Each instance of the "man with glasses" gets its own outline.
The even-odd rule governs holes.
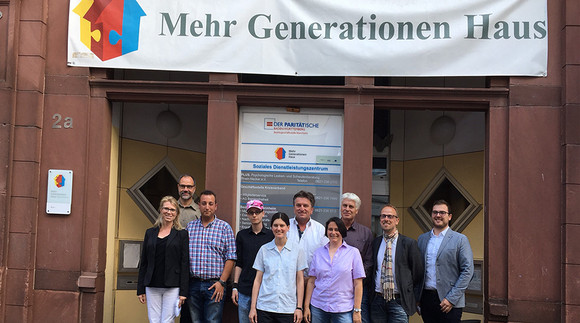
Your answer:
[[[373,265],[372,276],[373,295],[371,299],[371,323],[407,323],[410,316],[416,312],[417,304],[420,296],[424,271],[423,261],[416,241],[399,233],[397,227],[399,220],[396,208],[392,205],[388,204],[382,208],[380,215],[380,222],[383,234],[375,239],[372,244]]]
[[[253,266],[256,256],[261,246],[273,240],[274,236],[271,230],[266,229],[263,225],[264,208],[263,203],[259,200],[251,200],[246,203],[246,213],[251,225],[250,227],[239,231],[236,237],[236,248],[237,256],[232,293],[232,300],[238,307],[238,317],[240,323],[250,323],[249,316],[253,283],[256,275],[256,271]]]
[[[188,223],[194,220],[199,219],[200,213],[199,206],[195,203],[194,199],[194,195],[196,188],[195,179],[190,175],[185,174],[180,177],[179,182],[177,186],[179,195],[178,204],[180,208],[180,216],[179,221],[183,228],[186,228]]]
[[[443,200],[434,201],[431,214],[433,225],[432,230],[419,236],[418,243],[425,262],[425,273],[424,284],[420,304],[420,313],[425,323],[435,322],[460,322],[465,301],[465,291],[473,275],[474,268],[472,251],[467,236],[449,229],[449,224],[452,217],[450,210],[449,203]]]

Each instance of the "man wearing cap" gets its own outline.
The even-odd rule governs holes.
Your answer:
[[[249,200],[246,205],[246,214],[251,224],[250,228],[244,229],[239,231],[236,237],[236,248],[237,256],[232,293],[232,300],[238,307],[238,315],[240,323],[249,323],[249,314],[251,303],[252,286],[256,275],[256,271],[253,267],[254,260],[261,246],[273,240],[274,236],[271,230],[266,229],[263,225],[264,208],[263,203],[259,200]]]

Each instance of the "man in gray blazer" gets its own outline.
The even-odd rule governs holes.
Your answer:
[[[399,220],[396,208],[391,205],[385,205],[382,209],[380,215],[380,222],[383,233],[372,242],[373,266],[371,272],[372,291],[370,317],[372,323],[407,323],[409,316],[416,312],[416,305],[421,291],[424,272],[423,261],[415,240],[398,233],[397,227]]]
[[[418,240],[419,248],[425,261],[425,273],[424,284],[420,304],[420,313],[425,323],[446,322],[460,322],[465,301],[465,291],[473,275],[474,268],[472,251],[468,239],[465,235],[454,231],[449,228],[449,223],[452,217],[448,203],[442,199],[434,202],[431,214],[433,223],[433,229],[421,235]]]

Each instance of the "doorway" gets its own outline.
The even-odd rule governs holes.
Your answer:
[[[113,123],[111,169],[110,202],[107,233],[107,263],[105,277],[104,322],[147,322],[147,312],[146,305],[141,304],[136,296],[137,277],[141,243],[146,229],[152,226],[161,197],[167,195],[177,196],[177,181],[182,174],[192,175],[196,180],[196,192],[204,191],[205,185],[207,114],[207,106],[188,104],[142,103],[117,102],[112,104]]]

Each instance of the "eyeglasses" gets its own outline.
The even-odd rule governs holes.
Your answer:
[[[446,211],[434,211],[436,210],[432,211],[432,215],[446,215],[450,213]]]
[[[263,212],[261,211],[263,210],[248,210],[247,213],[247,215],[257,215]]]
[[[188,189],[192,189],[196,186],[194,185],[185,185],[179,184],[179,187],[182,189],[186,188]]]
[[[380,219],[388,218],[389,219],[394,219],[399,217],[397,215],[389,214],[380,214]]]
[[[162,210],[167,212],[171,212],[173,213],[177,211],[175,208],[173,208],[163,207]]]

